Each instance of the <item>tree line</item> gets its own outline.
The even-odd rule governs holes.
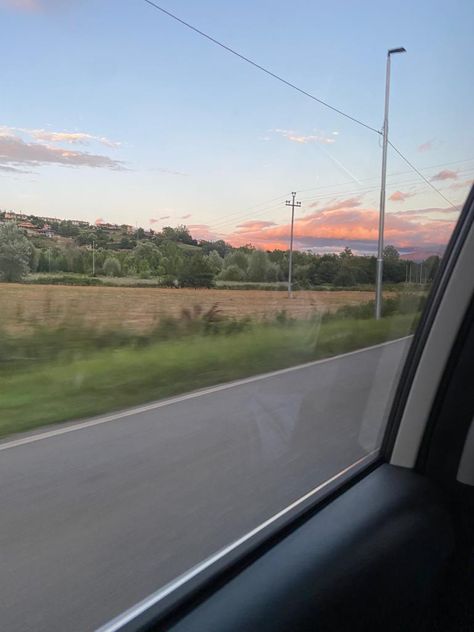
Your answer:
[[[210,287],[217,281],[236,283],[270,283],[285,282],[288,277],[288,251],[279,250],[263,251],[248,245],[236,248],[222,240],[212,241],[194,239],[185,226],[166,227],[160,232],[140,235],[139,230],[132,236],[118,235],[113,239],[103,230],[81,229],[66,222],[61,222],[63,233],[73,231],[63,243],[27,235],[12,222],[0,227],[0,274],[5,281],[19,281],[30,272],[53,273],[93,274],[114,277],[158,278],[162,285],[188,287]],[[373,284],[375,280],[376,259],[372,256],[355,255],[349,247],[338,254],[318,254],[300,251],[293,252],[293,276],[296,288],[309,288],[324,285],[351,287],[361,284]],[[384,281],[391,283],[400,283],[409,280],[409,271],[412,263],[402,259],[394,246],[388,245],[384,251]],[[423,272],[417,279],[427,282],[432,280],[439,266],[439,257],[431,256],[422,263]]]

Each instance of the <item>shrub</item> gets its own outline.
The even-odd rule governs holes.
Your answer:
[[[220,273],[219,278],[225,281],[243,281],[245,278],[245,273],[240,267],[235,264],[231,264]]]
[[[121,272],[121,267],[120,263],[117,258],[113,257],[108,257],[105,261],[103,265],[103,270],[106,276],[112,277],[116,277],[120,276]]]
[[[27,239],[14,223],[8,223],[0,228],[0,277],[7,282],[13,282],[22,280],[29,271],[29,263],[32,257],[31,246]]]

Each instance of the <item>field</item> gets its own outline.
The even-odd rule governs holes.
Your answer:
[[[332,312],[344,305],[356,305],[374,299],[372,291],[298,291],[290,301],[286,293],[281,291],[245,290],[191,289],[60,286],[13,284],[0,284],[0,325],[9,332],[26,329],[33,324],[45,324],[53,326],[69,321],[102,328],[126,327],[135,331],[145,331],[155,326],[165,316],[179,317],[184,309],[191,309],[198,305],[205,311],[216,305],[224,316],[239,318],[250,316],[256,320],[272,319],[284,310],[288,316],[304,319],[317,312]]]
[[[420,309],[422,294],[401,292],[384,302],[384,317],[379,321],[373,320],[373,291],[298,291],[290,301],[285,292],[264,290],[212,290],[0,284],[0,378],[4,386],[0,391],[0,437],[46,424],[85,417],[227,381],[345,352],[404,336],[412,332]]]

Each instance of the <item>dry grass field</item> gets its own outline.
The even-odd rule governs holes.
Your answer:
[[[317,291],[298,291],[290,301],[284,291],[140,288],[98,287],[9,284],[0,284],[0,326],[10,331],[27,329],[35,324],[55,325],[67,321],[71,324],[75,321],[95,327],[108,327],[123,326],[139,331],[147,330],[165,316],[179,316],[184,308],[192,310],[195,305],[207,310],[216,304],[223,314],[234,317],[252,316],[256,319],[271,318],[284,309],[289,316],[305,318],[317,311],[332,311],[343,305],[366,302],[374,298],[371,291]]]

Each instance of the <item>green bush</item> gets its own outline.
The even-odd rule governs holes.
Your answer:
[[[103,270],[105,275],[111,277],[119,277],[121,273],[121,267],[120,263],[118,259],[114,257],[108,257],[104,262],[103,266]]]
[[[35,250],[19,228],[14,223],[10,222],[0,227],[0,279],[9,282],[16,282],[20,281],[26,276],[30,269],[30,263],[34,257],[33,251]]]

